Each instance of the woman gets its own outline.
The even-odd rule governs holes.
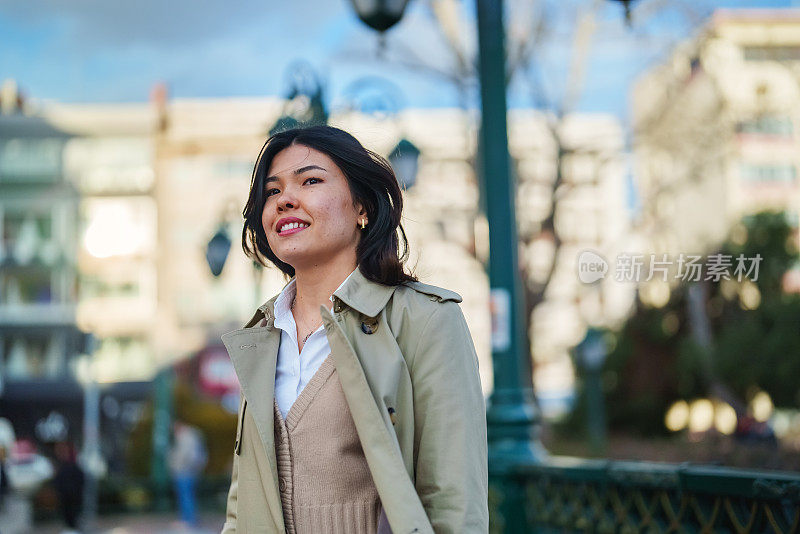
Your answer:
[[[291,279],[281,292],[261,306],[244,328],[222,335],[243,389],[224,533],[468,533],[488,531],[486,422],[475,348],[459,305],[461,297],[452,291],[421,283],[403,269],[408,246],[401,225],[402,195],[390,165],[381,157],[365,149],[354,137],[336,128],[320,126],[277,133],[266,142],[256,164],[244,213],[243,248],[246,254],[265,265],[274,264]]]

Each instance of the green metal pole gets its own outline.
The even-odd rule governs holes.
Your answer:
[[[506,81],[503,15],[503,0],[476,0],[479,44],[479,72],[481,92],[482,122],[480,131],[481,161],[481,181],[489,227],[490,252],[489,269],[493,316],[492,349],[494,377],[494,389],[488,401],[487,416],[489,455],[490,497],[492,512],[492,532],[526,532],[524,492],[513,473],[515,464],[541,462],[546,454],[537,437],[538,414],[534,402],[529,348],[525,345],[527,322],[525,315],[518,261],[515,207],[515,186],[511,178],[507,128]]]

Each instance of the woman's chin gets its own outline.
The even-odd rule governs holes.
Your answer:
[[[315,261],[316,256],[309,254],[297,252],[292,252],[294,253],[278,255],[278,258],[283,262],[293,267],[295,270],[304,268],[310,265],[318,264],[319,260]]]

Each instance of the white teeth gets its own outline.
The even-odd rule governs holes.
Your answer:
[[[299,223],[295,222],[293,223],[288,223],[284,225],[280,228],[279,232],[282,232],[287,230],[294,229],[300,227],[307,227],[310,225],[303,223]]]

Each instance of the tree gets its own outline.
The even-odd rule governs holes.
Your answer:
[[[732,403],[742,417],[746,401],[757,391],[767,391],[776,406],[796,408],[800,403],[796,377],[800,375],[800,339],[797,335],[797,326],[800,322],[800,294],[788,290],[785,281],[800,260],[796,244],[797,238],[783,213],[763,212],[745,218],[731,230],[730,237],[710,254],[721,254],[731,259],[730,277],[708,282],[708,296],[703,305],[709,319],[709,343],[700,342],[692,327],[693,318],[688,305],[690,286],[696,282],[683,282],[672,290],[670,301],[662,308],[649,307],[638,300],[636,311],[619,332],[614,333],[614,343],[605,368],[609,422],[612,428],[650,435],[667,432],[662,420],[672,402],[700,397],[712,397]],[[752,266],[751,258],[762,258],[757,275],[754,270],[739,279],[734,273],[738,255],[746,259],[747,268]]]

